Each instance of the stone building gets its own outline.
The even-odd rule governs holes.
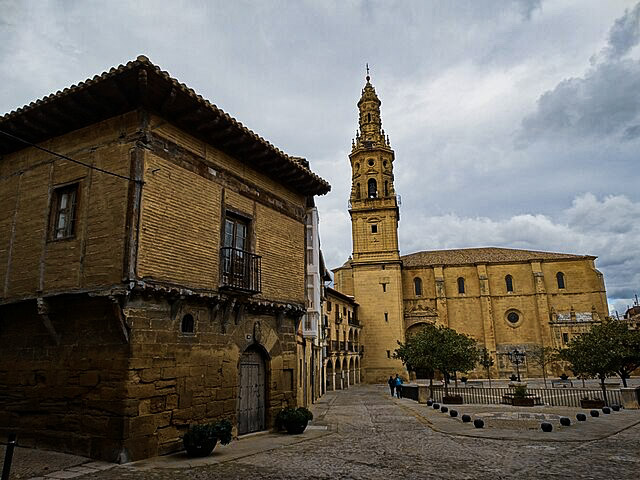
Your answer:
[[[323,305],[326,352],[324,359],[325,392],[345,388],[361,382],[361,364],[364,347],[361,342],[362,335],[361,328],[357,315],[358,314],[357,305],[353,298],[329,287],[325,287],[325,300]]]
[[[314,316],[319,306],[305,298],[306,248],[305,226],[313,223],[313,196],[328,193],[330,186],[310,170],[307,162],[287,155],[141,56],[133,61],[0,117],[0,202],[6,210],[0,221],[0,434],[17,431],[20,444],[42,446],[108,460],[130,461],[177,449],[187,425],[228,418],[238,434],[269,428],[281,406],[298,404],[297,330],[305,331],[304,315]]]
[[[493,374],[505,377],[514,370],[505,353],[517,348],[526,352],[535,345],[562,346],[572,337],[605,318],[608,312],[603,276],[595,267],[593,256],[497,248],[477,248],[419,252],[401,256],[398,245],[399,199],[394,186],[394,152],[382,127],[379,99],[368,77],[359,102],[359,130],[349,155],[352,177],[349,211],[352,223],[353,255],[344,265],[334,270],[334,288],[357,302],[366,353],[362,359],[363,381],[382,382],[389,376],[404,369],[400,361],[392,358],[398,342],[427,323],[442,324],[473,337],[497,359]],[[525,375],[536,375],[540,373],[534,366],[525,365]],[[477,375],[487,374],[478,369]]]

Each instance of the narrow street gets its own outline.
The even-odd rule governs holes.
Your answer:
[[[416,414],[416,404],[408,400],[391,400],[386,387],[362,385],[338,392],[330,392],[314,408],[315,420],[313,430],[328,426],[326,435],[221,463],[189,468],[151,468],[143,471],[138,464],[120,466],[81,478],[199,479],[220,478],[227,480],[252,478],[257,479],[370,479],[439,478],[446,479],[509,478],[636,479],[640,466],[640,426],[636,425],[602,440],[581,442],[519,440],[496,440],[438,433]],[[233,442],[224,449],[233,449],[238,442]],[[248,437],[240,442],[252,441]]]

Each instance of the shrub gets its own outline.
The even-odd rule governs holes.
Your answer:
[[[517,385],[514,389],[514,397],[517,398],[525,398],[527,389],[526,386],[522,385]]]
[[[304,424],[313,419],[313,414],[307,408],[303,407],[293,408],[295,407],[287,407],[280,411],[276,417],[276,428],[281,429],[286,428],[286,424]]]

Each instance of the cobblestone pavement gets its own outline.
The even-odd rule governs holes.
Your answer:
[[[187,479],[191,480],[221,478],[227,480],[252,478],[257,479],[411,479],[415,478],[456,479],[600,479],[604,478],[637,479],[640,468],[640,425],[636,424],[604,439],[578,442],[476,438],[434,431],[416,412],[416,404],[408,400],[392,400],[383,386],[362,386],[327,394],[314,408],[316,425],[329,425],[328,434],[312,437],[308,440],[226,461],[188,468],[186,462],[175,461],[171,466],[153,468],[153,461],[118,466],[99,472],[82,475],[81,479]],[[232,442],[227,448],[232,449],[236,442]]]

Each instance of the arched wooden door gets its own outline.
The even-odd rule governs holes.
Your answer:
[[[239,387],[238,410],[238,434],[244,434],[252,432],[264,430],[266,426],[265,414],[266,410],[265,406],[266,400],[266,371],[264,357],[257,349],[251,348],[244,352],[241,358],[239,368]]]

